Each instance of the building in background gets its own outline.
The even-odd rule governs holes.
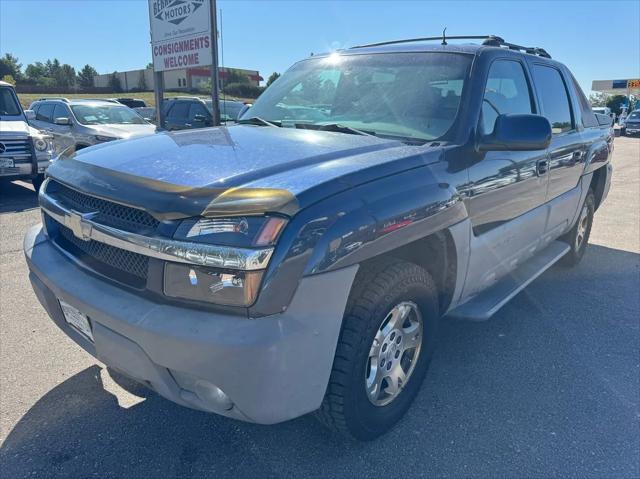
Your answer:
[[[164,72],[165,90],[189,91],[196,89],[203,89],[210,78],[210,68],[187,68]],[[142,90],[154,90],[153,68],[133,70],[116,73],[123,91]],[[222,67],[219,71],[220,88],[241,77],[247,83],[253,86],[258,86],[263,79],[257,70],[252,70]],[[94,79],[94,86],[100,88],[109,88],[113,73],[96,75]]]

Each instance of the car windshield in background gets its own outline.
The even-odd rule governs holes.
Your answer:
[[[281,78],[264,92],[244,117],[256,117],[283,125],[306,126],[341,125],[379,136],[410,140],[430,141],[440,138],[451,128],[455,121],[465,81],[471,61],[471,56],[451,53],[416,53],[361,55],[339,55],[334,53],[326,57],[313,58],[299,63],[283,74]]]
[[[115,105],[72,105],[71,108],[79,123],[85,125],[108,124],[147,124],[145,120],[128,107]]]
[[[634,111],[628,116],[627,120],[631,120],[629,119],[636,120],[640,120],[640,112],[636,111]]]
[[[233,101],[229,101],[222,100],[220,103],[220,110],[221,120],[226,121],[233,121],[237,120],[240,113],[244,105],[244,104],[239,102]],[[205,100],[206,105],[210,112],[212,112],[212,100]]]
[[[14,116],[21,115],[22,111],[20,106],[17,101],[11,89],[6,87],[0,87],[0,116],[4,115],[9,116]]]

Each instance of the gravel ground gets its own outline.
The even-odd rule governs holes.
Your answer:
[[[27,227],[40,221],[33,192],[24,183],[4,184],[0,193],[0,476],[8,478],[33,477],[364,477],[573,477],[640,478],[640,138],[617,138],[613,163],[615,169],[610,196],[597,213],[589,249],[581,264],[573,269],[551,268],[490,320],[484,323],[444,322],[439,347],[420,395],[403,421],[387,435],[372,443],[352,443],[328,434],[311,416],[274,426],[257,426],[182,408],[120,378],[113,379],[101,365],[58,330],[45,315],[29,285],[20,243]]]

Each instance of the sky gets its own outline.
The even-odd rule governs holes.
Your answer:
[[[259,70],[265,79],[274,71],[282,72],[295,62],[310,55],[369,42],[439,35],[445,26],[449,35],[471,35],[494,34],[514,43],[545,48],[554,58],[564,63],[571,69],[585,91],[589,94],[592,80],[640,78],[640,0],[616,1],[451,1],[447,2],[383,0],[312,1],[308,0],[218,0],[218,9],[222,11],[222,32],[224,44],[224,62],[226,66]],[[79,69],[88,62],[100,73],[142,68],[150,62],[148,0],[0,0],[0,57],[9,51],[24,65],[54,57]]]

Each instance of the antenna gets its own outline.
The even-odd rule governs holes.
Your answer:
[[[448,44],[446,40],[446,31],[447,27],[445,27],[442,34],[442,40],[441,45],[443,45],[443,46]]]

